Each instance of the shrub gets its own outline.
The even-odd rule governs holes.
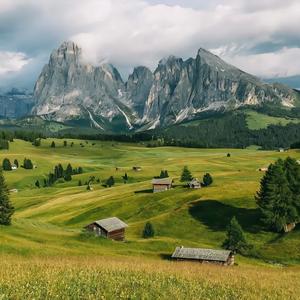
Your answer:
[[[155,233],[153,226],[150,222],[147,222],[145,225],[143,232],[143,238],[149,238],[154,237]]]

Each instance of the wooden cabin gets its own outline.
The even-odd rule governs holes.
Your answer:
[[[171,189],[172,185],[172,178],[168,178],[170,177],[166,178],[154,178],[152,181],[153,191],[154,193],[159,192],[166,191],[170,189]]]
[[[98,236],[106,237],[106,238],[118,241],[124,241],[125,239],[125,228],[129,226],[128,225],[119,219],[115,217],[111,217],[113,218],[109,218],[96,221],[84,227],[88,230],[93,232]]]
[[[196,189],[200,189],[201,187],[201,182],[196,178],[192,178],[194,179],[190,182],[189,183],[189,188]]]
[[[228,250],[216,250],[212,249],[194,248],[186,248],[182,246],[181,247],[177,247],[172,255],[172,259],[179,260],[184,260],[197,261],[201,263],[212,263],[227,266],[233,265],[234,263],[234,255],[232,251]]]
[[[133,171],[137,171],[138,172],[142,170],[142,168],[138,166],[133,166],[132,169]]]

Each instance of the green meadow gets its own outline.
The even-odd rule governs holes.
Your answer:
[[[161,282],[157,290],[173,290],[168,284],[183,288],[172,298],[179,299],[189,294],[183,287],[193,286],[206,274],[211,274],[211,282],[223,291],[216,295],[209,290],[209,278],[194,290],[208,299],[242,299],[243,288],[248,289],[257,284],[257,274],[265,274],[273,280],[265,283],[271,290],[277,281],[278,293],[272,299],[287,297],[296,300],[299,293],[293,284],[288,290],[279,284],[281,276],[287,276],[287,281],[292,282],[299,280],[300,246],[300,235],[299,226],[291,233],[283,235],[267,231],[263,227],[254,197],[263,173],[257,169],[267,166],[278,158],[289,156],[300,159],[300,152],[293,150],[283,153],[272,151],[260,151],[253,147],[246,149],[199,149],[170,147],[148,148],[141,144],[129,144],[114,142],[68,140],[68,146],[64,147],[61,139],[44,139],[40,147],[34,147],[28,142],[16,140],[10,144],[10,149],[0,151],[0,161],[7,157],[12,161],[17,158],[20,164],[26,156],[38,167],[32,170],[19,169],[4,172],[9,189],[18,189],[9,195],[16,209],[11,226],[0,226],[0,257],[3,265],[16,267],[11,274],[0,272],[0,299],[16,299],[24,297],[51,299],[51,295],[26,294],[25,283],[45,269],[54,268],[49,276],[53,279],[62,267],[70,276],[66,282],[75,276],[72,272],[83,272],[77,283],[87,290],[87,295],[92,294],[92,286],[86,287],[86,281],[93,282],[89,277],[94,275],[84,273],[87,268],[101,272],[120,282],[128,269],[128,277],[123,283],[129,285],[128,294],[132,288],[128,280],[138,281],[144,271],[139,264],[145,265],[145,280]],[[227,224],[234,215],[244,229],[248,241],[255,246],[255,257],[236,256],[237,266],[232,267],[222,285],[221,278],[215,276],[226,268],[193,264],[170,262],[169,258],[176,246],[206,247],[220,249],[225,237]],[[82,228],[93,221],[114,216],[118,217],[127,223],[126,242],[117,242],[95,237],[85,233]],[[71,162],[73,168],[81,166],[84,174],[74,175],[71,182],[58,182],[52,187],[38,188],[34,185],[36,180],[42,181],[58,162],[65,167]],[[185,189],[179,180],[182,169],[187,164],[194,177],[201,179],[207,171],[213,176],[214,181],[211,186],[197,190]],[[151,178],[160,174],[161,169],[166,169],[176,184],[172,190],[155,194],[151,193]],[[142,239],[142,230],[148,220],[154,225],[155,238]],[[91,175],[100,179],[100,183],[93,183],[93,191],[88,191],[86,185],[78,186],[78,181],[86,182]],[[108,293],[113,287],[107,281],[107,286],[96,295],[106,298],[123,297]],[[20,292],[9,290],[11,276],[17,279]],[[102,186],[109,176],[114,176],[116,185],[108,189]],[[68,299],[67,291],[61,288],[61,295],[55,290],[60,288],[52,282],[53,293]],[[141,282],[136,298],[154,299],[141,292],[145,287]],[[256,298],[268,299],[268,289],[262,288]],[[250,273],[253,280],[242,288],[243,280]],[[230,278],[238,278],[230,295],[230,288]],[[176,277],[182,268],[189,269],[182,278]],[[25,269],[27,273],[14,276],[13,272]],[[132,166],[139,166],[143,169],[139,173],[132,170]],[[74,291],[74,299],[83,299],[82,295]],[[125,185],[122,177],[127,172],[129,179]],[[53,140],[56,144],[56,148],[49,147]],[[162,294],[162,298],[168,298],[168,293]],[[109,266],[114,266],[108,275]],[[255,299],[248,293],[248,299]],[[85,266],[82,260],[88,260]]]

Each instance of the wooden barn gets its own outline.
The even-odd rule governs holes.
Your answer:
[[[190,182],[189,183],[189,187],[193,189],[200,189],[201,187],[201,182],[196,178],[192,178],[194,179]]]
[[[115,217],[111,217],[113,218],[109,218],[96,221],[86,226],[86,229],[93,232],[98,236],[100,236],[119,241],[124,241],[125,237],[125,228],[129,226],[128,225],[119,219]]]
[[[142,170],[143,169],[139,166],[134,166],[133,165],[132,170],[138,172]]]
[[[154,193],[159,192],[166,191],[170,189],[171,189],[172,185],[172,178],[168,178],[170,177],[166,178],[154,178],[152,181],[153,191]]]
[[[212,249],[192,248],[186,248],[182,246],[183,247],[177,247],[172,255],[172,258],[178,260],[186,260],[197,261],[201,263],[211,263],[218,264],[226,266],[233,265],[234,263],[234,256],[232,251],[228,250],[216,250]]]

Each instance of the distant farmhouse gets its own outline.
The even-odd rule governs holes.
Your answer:
[[[115,217],[111,217],[113,218],[109,218],[96,221],[84,227],[88,230],[93,232],[98,236],[106,237],[106,238],[119,241],[124,241],[125,237],[125,228],[129,226],[128,225],[119,219]]]
[[[134,171],[140,171],[143,169],[141,167],[137,166],[133,166],[132,169]]]
[[[170,177],[166,178],[154,178],[152,181],[153,191],[154,193],[159,192],[166,191],[170,189],[171,189],[172,185],[172,178],[168,178]]]
[[[178,260],[186,260],[197,261],[201,263],[211,263],[218,264],[226,266],[229,266],[234,264],[234,256],[232,251],[228,250],[216,250],[212,249],[192,248],[186,248],[182,246],[181,247],[177,247],[172,255],[172,258]]]
[[[201,187],[201,183],[197,178],[193,178],[193,180],[189,183],[189,187],[193,189],[200,189]]]
[[[17,170],[18,169],[17,165],[13,164],[11,166],[12,171],[13,170]]]
[[[278,152],[286,152],[287,150],[288,149],[280,148],[279,147]]]
[[[267,167],[263,167],[258,169],[260,172],[264,172],[268,171],[268,168]]]

